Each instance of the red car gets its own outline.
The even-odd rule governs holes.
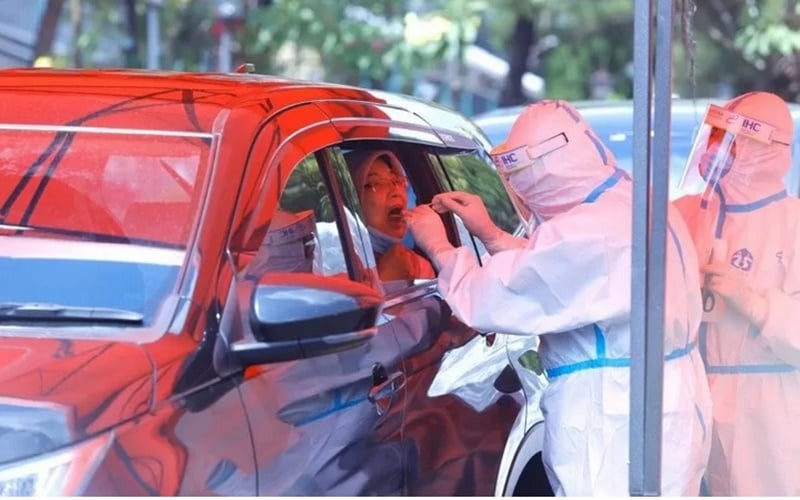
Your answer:
[[[461,188],[483,195],[497,223],[510,230],[519,222],[486,155],[487,139],[467,120],[450,110],[404,97],[343,86],[288,81],[254,74],[189,74],[165,72],[25,69],[0,71],[0,442],[0,492],[6,495],[441,495],[550,494],[539,458],[542,419],[538,404],[544,381],[535,361],[536,340],[473,330],[456,320],[437,293],[436,278],[383,280],[347,155],[355,151],[391,151],[402,163],[406,179],[391,185],[405,187],[409,205],[428,202],[437,192]],[[456,218],[443,217],[453,243],[481,249]],[[416,253],[413,241],[406,237],[401,244]]]

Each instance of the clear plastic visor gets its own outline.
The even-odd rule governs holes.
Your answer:
[[[721,178],[730,170],[736,155],[736,135],[730,132],[704,123],[696,135],[693,145],[679,183],[677,197],[694,194],[710,195],[716,188]]]
[[[774,142],[789,144],[791,138],[785,137],[774,127],[768,124],[741,114],[735,113],[715,105],[710,105],[698,131],[678,186],[678,196],[703,193],[705,197],[713,193],[719,183],[732,168],[737,152],[737,143],[741,145],[742,141],[754,141],[766,144]]]

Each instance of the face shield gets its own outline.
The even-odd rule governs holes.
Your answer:
[[[535,145],[524,145],[507,151],[505,144],[501,144],[491,151],[491,158],[515,209],[523,222],[528,237],[540,221],[538,217],[525,200],[524,193],[531,191],[535,183],[535,172],[543,168],[543,157],[559,149],[567,146],[569,142],[565,133],[559,133]]]
[[[753,141],[767,145],[774,142],[789,144],[791,139],[782,135],[775,127],[763,122],[715,105],[710,105],[696,136],[678,187],[680,195],[701,194],[703,200],[707,201],[711,199],[733,167],[737,153],[741,153],[742,141]]]

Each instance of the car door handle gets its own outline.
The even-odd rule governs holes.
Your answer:
[[[370,388],[368,395],[369,401],[375,404],[379,415],[385,414],[392,402],[394,395],[398,393],[406,384],[406,375],[402,372],[395,372],[388,376],[386,380]]]

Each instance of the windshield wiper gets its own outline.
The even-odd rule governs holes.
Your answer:
[[[109,323],[142,324],[144,317],[140,312],[121,309],[98,307],[87,307],[71,306],[49,303],[0,303],[0,322],[28,321],[85,322],[92,323],[96,322]]]

